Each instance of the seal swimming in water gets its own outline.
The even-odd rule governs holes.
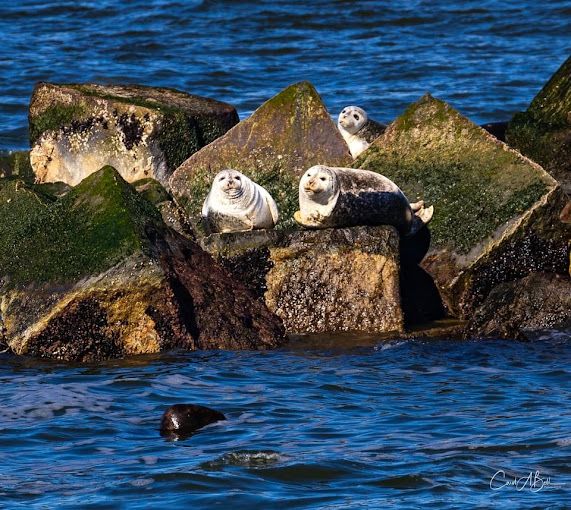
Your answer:
[[[434,207],[425,208],[423,201],[411,204],[397,185],[389,179],[374,172],[363,170],[316,165],[307,170],[301,178],[299,186],[299,197],[300,211],[295,213],[294,218],[299,224],[311,228],[346,227],[361,225],[376,225],[385,224],[395,226],[402,235],[412,236],[433,218]]]
[[[386,130],[386,126],[371,119],[369,119],[367,114],[362,108],[355,106],[347,106],[339,113],[337,126],[340,132],[348,146],[352,157],[355,158],[368,148],[370,144]]]
[[[176,404],[169,407],[164,413],[161,420],[160,429],[161,435],[170,439],[183,439],[189,436],[195,431],[208,425],[219,421],[226,420],[226,417],[220,412],[204,406],[193,404]]]
[[[228,169],[220,172],[215,176],[210,191],[203,204],[202,215],[207,225],[212,232],[233,232],[257,229],[272,229],[278,221],[278,211],[276,203],[266,190],[236,170]]]

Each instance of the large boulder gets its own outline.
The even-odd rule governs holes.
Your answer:
[[[201,239],[201,245],[223,264],[235,277],[243,282],[282,319],[288,334],[308,334],[323,333],[336,334],[341,332],[378,334],[397,333],[403,331],[403,315],[400,298],[399,277],[399,236],[394,228],[387,226],[296,231],[259,231],[213,235]]]
[[[58,85],[40,82],[35,88],[31,100],[29,115],[31,162],[38,182],[63,181],[73,186],[105,165],[113,165],[128,182],[150,177],[165,184],[176,167],[192,154],[222,135],[239,121],[238,116],[232,105],[170,89],[136,86],[107,86],[91,84]]]
[[[306,81],[290,86],[262,105],[247,119],[241,122],[222,137],[189,158],[175,171],[170,180],[170,188],[176,200],[186,211],[195,230],[200,233],[200,213],[203,202],[210,188],[213,178],[221,169],[234,168],[266,188],[276,201],[280,212],[280,227],[293,225],[292,215],[298,208],[298,182],[303,171],[316,164],[328,164],[332,166],[346,166],[352,160],[347,147],[314,87]]]
[[[571,193],[571,57],[569,57],[536,96],[526,111],[516,114],[509,124],[506,135],[507,143],[540,164],[560,182],[567,193]]]
[[[498,283],[523,277],[532,271],[568,272],[571,225],[561,220],[561,212],[568,200],[554,179],[538,165],[507,146],[441,101],[426,95],[407,109],[354,163],[355,167],[376,171],[395,181],[412,201],[422,199],[436,208],[430,227],[432,237],[430,250],[422,265],[435,279],[450,310],[460,317],[468,317]]]
[[[166,227],[157,209],[140,195],[110,166],[91,175],[60,199],[49,196],[20,181],[0,181],[0,330],[6,343],[17,353],[68,360],[96,360],[177,348],[190,349],[264,349],[278,346],[284,339],[282,322],[196,244]]]
[[[30,162],[30,158],[29,151],[12,151],[8,152],[0,152],[0,178],[18,178],[27,181],[33,181],[35,178]]]
[[[535,336],[539,331],[554,328],[571,328],[571,280],[568,276],[545,273],[533,273],[522,279],[500,284],[491,291],[485,301],[477,310],[467,326],[465,334],[469,337],[485,337],[525,339]]]

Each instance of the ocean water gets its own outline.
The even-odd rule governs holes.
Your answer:
[[[403,509],[510,508],[571,509],[571,332],[547,332],[534,342],[427,340],[404,340],[347,349],[318,349],[294,345],[274,352],[231,352],[175,353],[88,365],[61,364],[0,354],[0,508],[236,508],[392,508]],[[213,1],[23,0],[0,4],[0,150],[27,148],[27,106],[35,81],[131,83],[172,87],[234,103],[242,118],[288,84],[305,79],[314,83],[333,115],[349,103],[365,107],[374,119],[388,122],[428,90],[478,122],[505,120],[524,107],[571,52],[571,4],[567,1],[392,1]],[[167,441],[158,434],[161,414],[168,405],[184,402],[205,404],[226,413],[228,420],[205,428],[184,441]],[[517,486],[503,484],[502,471]]]

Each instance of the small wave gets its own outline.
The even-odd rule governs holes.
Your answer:
[[[222,456],[217,459],[202,464],[200,467],[208,470],[221,468],[225,466],[236,466],[260,468],[268,466],[284,460],[282,456],[276,452],[272,451],[237,451],[223,454]]]

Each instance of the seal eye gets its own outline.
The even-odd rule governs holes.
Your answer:
[[[355,120],[359,120],[359,116],[355,114],[353,115],[355,119]]]
[[[324,177],[320,177],[321,182],[322,181],[326,181],[326,178]]]
[[[239,181],[242,179],[238,176],[236,176],[235,179]]]
[[[225,180],[225,177],[221,177],[220,179],[219,177],[219,181],[221,181]]]

